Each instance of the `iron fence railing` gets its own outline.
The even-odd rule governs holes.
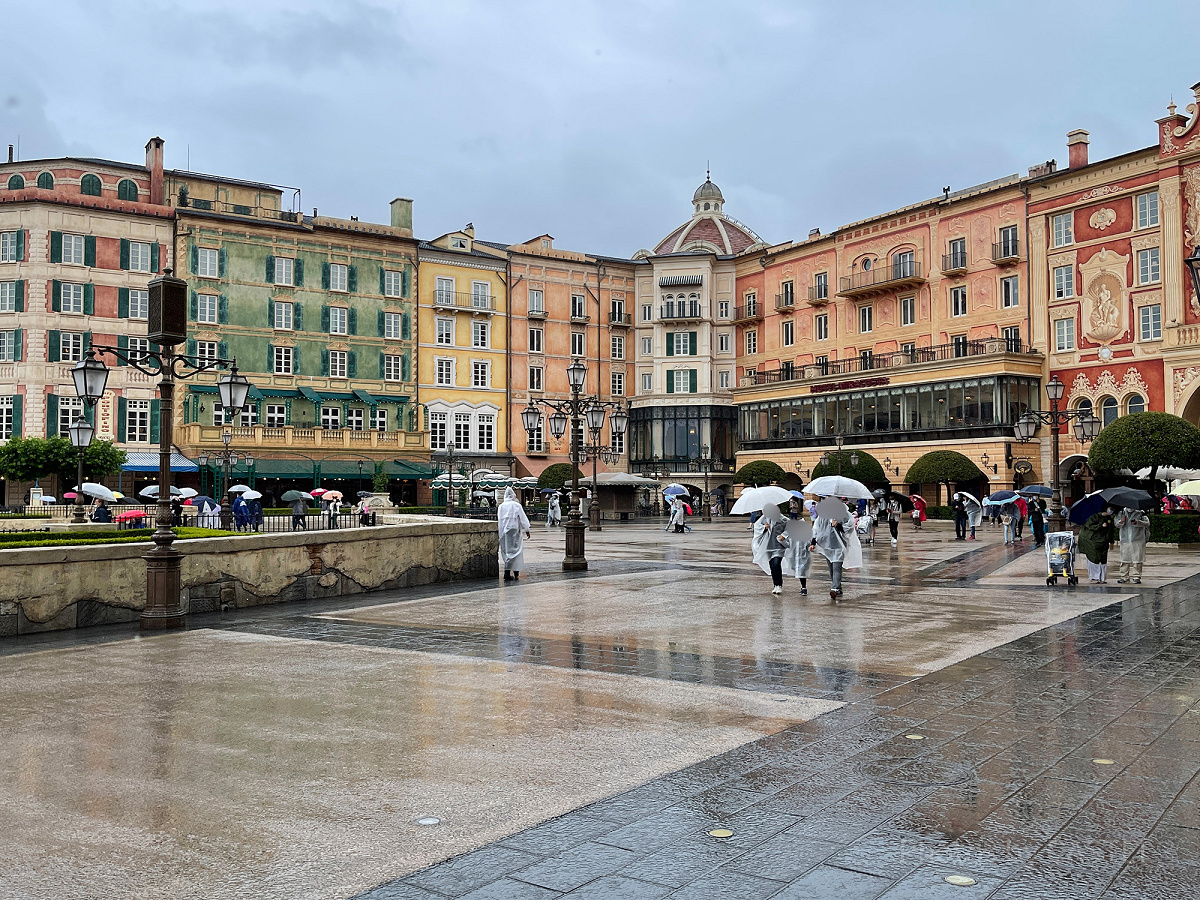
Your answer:
[[[882,288],[894,282],[923,280],[921,263],[904,259],[895,261],[891,264],[879,265],[868,270],[839,278],[839,293],[853,292],[876,288]]]

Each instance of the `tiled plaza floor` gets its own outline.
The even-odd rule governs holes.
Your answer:
[[[188,632],[143,639],[121,628],[0,643],[0,669],[10,687],[0,719],[0,897],[308,897],[415,898],[996,898],[1181,897],[1200,895],[1200,556],[1153,550],[1142,587],[1046,588],[1041,551],[1003,547],[990,532],[975,544],[955,543],[942,525],[870,548],[837,607],[818,573],[804,598],[790,579],[780,599],[750,561],[744,524],[724,521],[679,538],[647,525],[616,526],[588,536],[592,573],[567,577],[558,571],[562,535],[538,529],[529,551],[530,570],[517,585],[475,584],[195,618]],[[413,823],[420,814],[442,819],[428,828]]]

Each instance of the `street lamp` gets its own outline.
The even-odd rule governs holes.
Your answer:
[[[711,515],[709,491],[709,475],[714,461],[710,454],[710,447],[706,444],[701,446],[701,454],[696,463],[701,467],[704,475],[704,484],[703,513],[702,518],[704,522],[711,522]]]
[[[83,465],[84,452],[91,442],[94,434],[94,426],[82,415],[75,418],[68,428],[71,444],[77,451],[78,462],[76,491],[74,512],[72,524],[81,525],[86,523],[82,499],[83,495],[84,472]]]
[[[240,454],[230,447],[232,436],[232,430],[227,428],[222,433],[223,450],[210,453],[201,453],[196,460],[201,467],[206,466],[210,461],[224,470],[224,483],[222,492],[220,514],[222,527],[225,531],[230,529],[233,517],[229,494],[229,489],[232,480],[231,471],[241,461],[248,469],[254,465],[253,455],[248,451]]]
[[[602,530],[601,521],[601,512],[599,504],[597,463],[602,459],[609,467],[619,461],[622,451],[614,446],[604,445],[600,443],[608,407],[593,399],[585,412],[590,439],[581,449],[580,460],[585,465],[590,458],[593,470],[592,502],[589,508],[589,530],[595,531]],[[621,406],[617,405],[611,417],[611,427],[614,435],[623,435],[628,422],[628,415]]]
[[[987,452],[985,450],[981,455],[980,462],[984,470],[991,469],[994,475],[998,474],[998,464],[993,464]]]
[[[899,476],[900,472],[899,466],[894,466],[889,456],[885,458],[882,462],[885,470]]]

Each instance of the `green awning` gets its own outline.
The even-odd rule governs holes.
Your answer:
[[[433,471],[429,464],[423,462],[395,459],[385,464],[385,471],[389,476],[403,480],[427,479],[433,477]]]
[[[358,459],[349,460],[343,459],[326,459],[321,461],[321,473],[323,478],[359,478]],[[362,459],[362,476],[367,479],[374,473],[375,461],[367,459]]]
[[[314,390],[308,387],[302,386],[298,388],[298,390],[303,398],[315,404],[319,405],[322,401],[321,396]]]
[[[352,394],[359,400],[366,404],[373,406],[378,403],[378,398],[373,397],[371,394],[361,389],[355,389]]]
[[[256,457],[255,464],[255,472],[256,478],[311,478],[314,473],[314,464],[308,460],[276,459]]]

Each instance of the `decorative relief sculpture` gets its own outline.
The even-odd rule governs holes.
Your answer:
[[[1076,375],[1067,399],[1067,407],[1074,407],[1080,399],[1089,399],[1095,408],[1103,396],[1113,396],[1124,406],[1124,399],[1129,395],[1138,394],[1148,401],[1150,393],[1148,386],[1141,374],[1136,368],[1128,367],[1119,382],[1110,369],[1104,369],[1097,377],[1094,386],[1089,380],[1086,374],[1081,372]],[[1200,375],[1200,369],[1194,370]]]
[[[1184,225],[1184,239],[1185,247],[1192,248],[1200,244],[1200,166],[1193,166],[1183,170],[1181,182],[1185,206]],[[1189,305],[1194,316],[1200,316],[1200,299],[1193,288],[1189,293]],[[1170,197],[1173,204],[1175,197]]]
[[[1190,386],[1200,375],[1200,367],[1193,366],[1183,369],[1174,369],[1172,375],[1173,395],[1177,407]]]
[[[1084,193],[1079,196],[1078,201],[1084,201],[1094,199],[1098,199],[1106,196],[1124,191],[1125,187],[1118,185],[1103,185]]]
[[[991,279],[985,276],[972,281],[969,293],[972,300],[972,308],[977,309],[995,309],[992,293]]]
[[[1083,315],[1086,335],[1096,343],[1109,344],[1128,332],[1128,289],[1124,279],[1130,257],[1121,256],[1110,250],[1105,248],[1079,267],[1084,288],[1083,299]]]
[[[1089,221],[1091,227],[1102,231],[1106,229],[1116,222],[1117,218],[1117,213],[1112,209],[1105,206],[1091,214]]]

